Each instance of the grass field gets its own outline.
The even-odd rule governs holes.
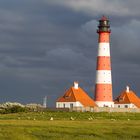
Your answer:
[[[8,114],[0,115],[0,140],[105,140],[123,140],[121,139],[128,140],[140,140],[140,113],[93,113],[87,112],[83,113],[69,112],[39,112],[37,113],[28,113]],[[50,119],[52,116],[54,119],[52,122]],[[70,120],[71,116],[74,120]]]

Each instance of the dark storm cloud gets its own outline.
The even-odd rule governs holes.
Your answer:
[[[88,1],[82,0],[70,0],[72,1],[66,0],[62,0],[56,1],[58,0],[51,0],[50,3],[59,5],[64,6],[66,6],[78,12],[83,12],[92,15],[102,14],[104,13],[109,15],[122,16],[135,16],[139,15],[139,8],[140,2],[137,0],[132,1],[130,0],[125,1],[119,0],[111,0],[113,1],[107,0],[99,0],[101,1],[95,0],[86,0]],[[45,1],[48,2],[47,0]]]
[[[111,48],[113,72],[114,93],[115,97],[123,88],[127,83],[139,94],[140,89],[138,85],[140,81],[139,73],[140,66],[139,61],[140,59],[139,54],[140,50],[139,39],[140,15],[139,8],[140,3],[138,0],[130,1],[112,0],[114,1],[104,0],[99,1],[95,0],[82,0],[78,1],[74,0],[23,0],[15,0],[11,1],[1,1],[0,4],[0,88],[1,102],[6,101],[17,101],[26,103],[29,102],[36,102],[41,103],[42,97],[47,95],[49,99],[49,105],[54,105],[56,98],[63,94],[63,93],[68,87],[72,85],[73,81],[78,80],[83,88],[92,96],[94,87],[96,61],[97,49],[98,41],[97,43],[98,36],[96,32],[98,20],[102,14],[108,15],[111,21],[111,27],[112,31],[111,38]]]

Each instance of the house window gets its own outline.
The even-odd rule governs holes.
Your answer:
[[[108,107],[109,106],[104,104],[104,107]]]
[[[60,104],[58,104],[58,108],[60,108]]]
[[[120,105],[118,105],[118,108],[120,108]]]
[[[120,102],[124,100],[121,96],[119,99],[119,103]]]
[[[128,105],[125,105],[125,108],[128,108]]]
[[[63,108],[65,108],[65,104],[63,104]]]
[[[70,108],[73,108],[73,103],[70,103]]]
[[[65,98],[69,98],[71,96],[67,95],[65,96],[63,97]]]

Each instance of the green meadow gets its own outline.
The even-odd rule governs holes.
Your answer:
[[[0,117],[0,140],[140,140],[140,113],[96,113],[86,112],[82,113],[78,112],[49,112],[45,111],[47,112],[38,112],[7,114],[1,114]],[[50,118],[54,118],[51,121]]]

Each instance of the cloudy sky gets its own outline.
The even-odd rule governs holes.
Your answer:
[[[48,96],[48,106],[55,106],[55,100],[61,95],[73,84],[73,81],[79,81],[80,86],[93,98],[94,92],[96,61],[98,42],[97,43],[98,35],[96,32],[98,21],[102,15],[106,15],[109,17],[112,31],[111,36],[112,75],[113,77],[113,94],[115,98],[128,84],[140,97],[140,35],[139,37],[140,29],[140,0],[128,0],[126,1],[118,0],[42,0],[1,0],[0,3],[0,102],[13,101],[24,103],[28,103],[32,102],[41,103],[44,96]]]

